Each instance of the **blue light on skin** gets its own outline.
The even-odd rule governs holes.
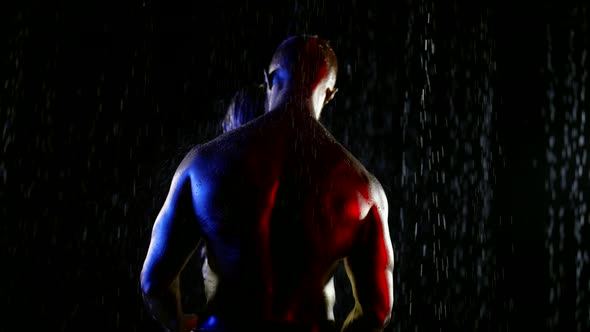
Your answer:
[[[290,76],[287,70],[283,69],[277,69],[273,74],[272,82],[273,86],[279,83],[278,80],[279,80],[282,82],[288,81],[290,78]]]
[[[287,83],[291,79],[289,71],[279,66],[271,69],[270,73],[265,72],[265,78],[267,86],[267,90],[266,111],[269,112],[271,105],[274,105],[277,100],[281,100],[283,95],[286,93],[283,88]],[[279,91],[278,93],[275,91]]]
[[[218,323],[219,325],[217,318],[214,316],[210,316],[203,324],[200,328],[205,329],[212,329],[219,328]]]
[[[213,316],[211,316],[203,325],[203,327],[215,327],[215,326],[217,322],[217,317]]]

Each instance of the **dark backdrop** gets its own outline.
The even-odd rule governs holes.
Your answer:
[[[589,5],[560,2],[526,4],[461,1],[279,1],[275,2],[225,1],[212,2],[139,0],[135,1],[33,1],[1,6],[0,125],[0,233],[3,283],[0,292],[4,316],[0,331],[50,330],[158,331],[158,325],[149,317],[141,301],[138,279],[153,221],[165,197],[174,168],[189,147],[219,135],[219,123],[231,94],[241,85],[263,81],[262,71],[276,46],[291,33],[315,33],[331,40],[339,59],[338,93],[321,118],[328,129],[383,182],[390,204],[390,229],[396,256],[394,315],[388,331],[581,331],[589,329],[588,280],[588,169],[586,165],[588,33]],[[185,307],[198,311],[203,305],[195,260],[183,275]],[[337,271],[338,304],[335,310],[339,324],[352,304],[344,273]]]

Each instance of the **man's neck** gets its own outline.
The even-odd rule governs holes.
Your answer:
[[[304,90],[294,91],[296,90],[290,90],[284,92],[279,100],[276,101],[271,107],[271,111],[280,109],[283,110],[288,110],[290,113],[310,116],[316,119],[319,117],[319,112],[316,112],[314,108],[313,98],[309,92]]]

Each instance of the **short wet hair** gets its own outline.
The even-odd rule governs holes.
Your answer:
[[[337,57],[328,40],[321,38],[316,35],[296,35],[285,39],[277,48],[272,58],[269,70],[269,75],[273,76],[275,69],[284,68],[289,72],[292,79],[296,80],[297,83],[305,85],[315,85],[329,74],[337,75],[338,65]]]

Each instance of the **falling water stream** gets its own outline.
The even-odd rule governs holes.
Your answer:
[[[413,236],[406,238],[408,251],[401,253],[401,265],[412,264],[412,277],[421,280],[408,290],[402,288],[399,299],[408,306],[409,315],[440,322],[428,326],[444,328],[471,328],[475,330],[495,326],[493,311],[490,307],[495,300],[494,295],[496,280],[503,278],[501,269],[496,267],[494,248],[490,243],[493,236],[492,227],[498,220],[492,219],[491,212],[495,180],[494,161],[501,153],[494,131],[494,90],[491,82],[495,72],[493,41],[488,35],[486,11],[480,12],[474,26],[467,26],[467,36],[456,34],[450,42],[437,38],[437,23],[446,19],[443,13],[439,14],[433,3],[421,3],[410,17],[407,43],[408,51],[406,60],[408,64],[419,62],[408,74],[414,82],[423,82],[406,91],[406,99],[401,120],[402,137],[405,147],[402,156],[401,190],[404,196],[400,214],[402,226],[411,231]],[[462,37],[474,41],[465,47],[459,44]],[[438,56],[438,50],[451,56]],[[461,49],[460,53],[452,50]]]
[[[545,243],[548,254],[548,264],[550,287],[547,293],[550,311],[546,321],[551,331],[561,331],[564,326],[570,326],[577,331],[588,331],[590,327],[590,309],[588,295],[590,288],[589,270],[588,225],[590,213],[588,209],[588,200],[590,175],[588,167],[588,110],[587,105],[588,53],[587,46],[580,43],[581,38],[575,30],[567,31],[567,35],[558,35],[548,25],[547,34],[548,47],[546,69],[548,75],[547,102],[543,112],[545,120],[545,132],[547,136],[546,155],[548,170],[545,185],[549,199],[547,210],[546,238]],[[559,55],[554,56],[552,39],[555,34],[566,41],[567,49],[565,61],[556,61]]]
[[[17,308],[21,315],[6,314],[21,323],[32,316],[50,330],[79,330],[93,321],[105,330],[146,331],[153,323],[141,300],[137,281],[153,221],[164,199],[175,168],[187,146],[200,143],[217,135],[219,100],[244,81],[258,81],[272,50],[286,33],[315,32],[332,41],[339,60],[338,92],[322,120],[333,135],[375,174],[388,194],[390,231],[395,252],[393,317],[388,331],[510,331],[530,312],[551,331],[590,331],[590,192],[588,86],[589,50],[588,5],[581,5],[559,19],[548,9],[546,31],[530,27],[531,45],[543,44],[541,53],[532,50],[526,73],[542,72],[541,90],[534,94],[543,109],[530,108],[531,127],[540,121],[541,140],[533,142],[541,153],[519,165],[518,149],[500,143],[511,143],[509,123],[525,117],[501,112],[511,110],[504,84],[520,76],[514,73],[517,55],[500,47],[527,23],[503,21],[512,9],[455,2],[450,7],[428,0],[397,2],[393,11],[379,1],[324,2],[294,1],[267,8],[257,7],[251,2],[211,4],[216,10],[206,10],[197,2],[136,1],[125,4],[41,2],[2,12],[0,86],[0,257],[14,266],[5,269],[15,276],[0,289],[3,308]],[[336,317],[341,320],[355,304],[343,270],[338,271]],[[183,295],[189,309],[201,307],[199,286],[194,283]],[[510,196],[510,190],[526,193],[528,180],[538,182],[541,193],[530,193],[533,200]],[[527,272],[513,256],[543,264],[542,276]],[[529,209],[538,195],[538,214],[510,209]],[[542,293],[542,304],[525,298],[532,293]],[[540,215],[545,219],[526,221],[528,215]],[[544,61],[539,69],[534,65],[535,55]],[[529,235],[545,241],[536,247]],[[515,204],[498,205],[512,197]]]

